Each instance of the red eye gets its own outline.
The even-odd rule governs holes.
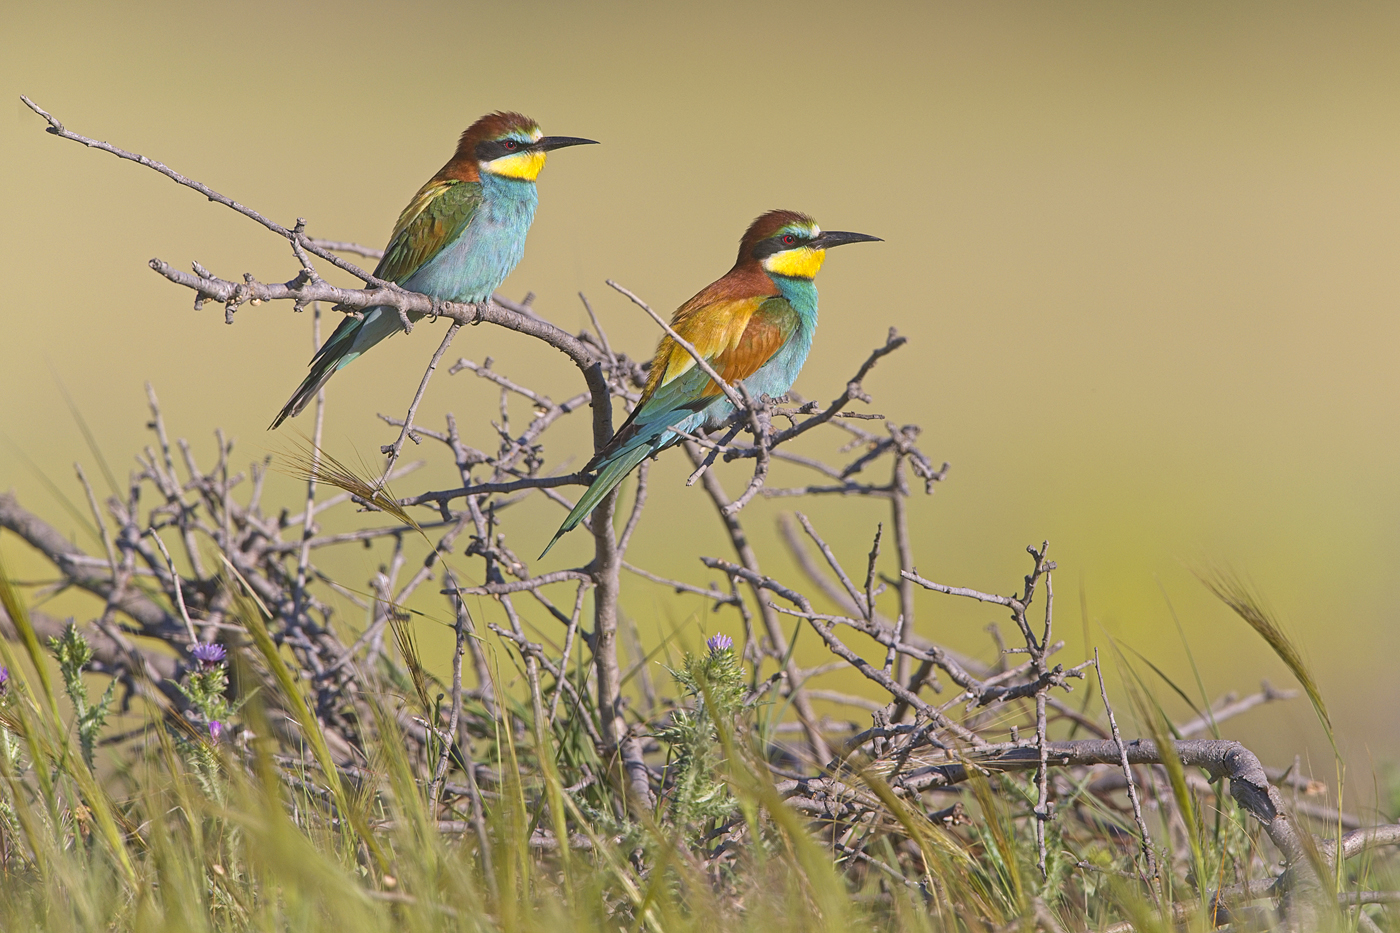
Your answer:
[[[796,238],[791,234],[787,234],[782,237],[782,242],[786,245],[792,245],[796,242]]]
[[[504,147],[509,151],[513,151],[518,148],[518,143],[513,140],[504,140]]]

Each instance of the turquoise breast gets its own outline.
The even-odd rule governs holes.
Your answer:
[[[400,283],[406,288],[456,302],[478,302],[487,300],[523,257],[525,242],[538,202],[537,188],[533,182],[499,178],[488,174],[483,179],[483,200],[460,235],[420,269]]]

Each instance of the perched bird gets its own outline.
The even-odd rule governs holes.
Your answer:
[[[538,201],[535,182],[550,150],[596,142],[576,137],[544,136],[535,121],[516,112],[497,112],[481,117],[462,134],[454,156],[422,187],[401,214],[374,275],[414,291],[452,302],[485,302],[519,262]],[[399,313],[393,307],[381,306],[365,309],[361,320],[348,315],[312,358],[310,372],[271,425],[271,430],[301,411],[332,375],[382,340],[403,329]],[[424,315],[409,313],[410,321]]]
[[[818,298],[813,279],[822,266],[826,248],[881,238],[858,233],[821,230],[809,215],[778,209],[756,218],[742,238],[734,268],[683,304],[673,316],[672,329],[692,346],[729,385],[742,384],[753,397],[781,397],[791,388],[809,353],[817,323]],[[736,409],[719,386],[697,365],[693,357],[668,335],[661,339],[637,407],[611,440],[584,469],[598,474],[545,549],[545,554],[561,536],[576,527],[623,478],[645,458],[681,441],[679,432],[722,425]]]

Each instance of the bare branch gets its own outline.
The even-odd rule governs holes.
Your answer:
[[[210,200],[230,208],[304,248],[366,282],[381,285],[389,285],[316,245],[299,231],[294,231],[274,222],[255,211],[217,192],[205,185],[181,175],[162,163],[106,143],[83,136],[66,129],[60,121],[21,94],[21,101],[48,122],[50,134],[110,153],[124,160],[129,160],[150,168],[181,185],[193,189]]]
[[[1185,738],[1207,730],[1221,722],[1257,707],[1268,703],[1296,698],[1300,693],[1295,690],[1280,690],[1273,687],[1266,681],[1261,684],[1260,692],[1235,700],[1228,700],[1213,708],[1208,716],[1203,716],[1176,727],[1176,733]]]
[[[1099,683],[1101,697],[1109,720],[1113,741],[1118,753],[1135,819],[1139,832],[1141,849],[1145,860],[1145,880],[1155,878],[1157,874],[1157,867],[1150,834],[1142,815],[1141,807],[1126,747],[1119,732],[1115,717],[1108,699],[1099,661],[1097,649],[1095,649],[1095,668]]]
[[[317,238],[308,238],[310,244],[318,248],[338,252],[346,252],[377,260],[383,258],[384,250],[350,242],[328,240]]]
[[[403,422],[399,436],[394,443],[381,448],[381,452],[386,455],[387,461],[380,482],[386,481],[399,456],[406,438],[412,438],[416,444],[419,440],[413,433],[413,422],[418,408],[426,391],[427,385],[439,362],[461,325],[454,321],[449,327],[439,347],[430,360]]]
[[[771,427],[766,410],[753,399],[746,387],[741,384],[739,388],[745,404],[743,410],[747,416],[748,426],[755,440],[755,446],[758,450],[757,461],[753,475],[745,491],[736,499],[724,507],[724,514],[733,515],[746,506],[763,487],[771,463],[768,451],[768,438]],[[703,464],[697,470],[703,469]]]

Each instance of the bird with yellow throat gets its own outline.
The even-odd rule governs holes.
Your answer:
[[[879,237],[842,231],[822,231],[810,215],[775,209],[755,219],[741,239],[738,258],[732,269],[682,305],[673,316],[672,327],[727,384],[741,384],[753,398],[785,396],[807,359],[817,325],[818,297],[814,281],[829,248],[857,242],[878,241]],[[584,469],[597,474],[545,550],[580,523],[642,460],[680,442],[682,433],[721,426],[736,410],[719,385],[699,366],[687,350],[667,335],[660,342],[639,400],[630,417]]]
[[[535,121],[516,112],[496,112],[479,118],[461,136],[454,156],[422,187],[401,214],[374,275],[408,289],[450,302],[474,303],[486,301],[522,258],[526,238],[538,204],[536,180],[551,150],[596,142],[578,137],[544,136]],[[390,306],[366,308],[359,317],[347,316],[312,358],[308,375],[272,423],[271,429],[302,411],[333,374],[388,337],[404,329],[398,311]],[[424,315],[409,312],[411,322]]]

